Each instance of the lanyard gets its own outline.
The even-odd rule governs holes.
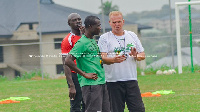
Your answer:
[[[117,36],[113,34],[115,38],[120,46],[121,49],[123,49],[124,53],[125,54],[125,41],[126,43],[125,39],[125,35],[123,36],[124,38],[123,39],[119,39],[116,37]],[[124,45],[122,46],[120,41],[118,40],[123,40],[124,41]],[[123,47],[124,47],[124,48],[123,48]]]

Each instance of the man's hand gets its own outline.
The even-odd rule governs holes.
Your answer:
[[[80,35],[84,34],[85,32],[85,28],[86,27],[82,26],[78,29],[80,30]]]
[[[141,53],[136,52],[136,48],[131,48],[131,53],[129,53],[129,55],[134,57],[135,60],[140,61],[145,59],[145,53],[143,52],[139,52]]]
[[[122,56],[115,56],[113,59],[115,64],[116,63],[120,63],[126,60],[126,58],[123,54]]]
[[[136,52],[136,48],[131,48],[131,53],[129,53],[129,55],[134,57],[134,59],[137,59],[137,56],[138,52]]]
[[[108,65],[116,63],[120,63],[126,60],[126,56],[122,55],[120,56],[116,55],[115,57],[107,57],[107,53],[106,52],[102,52],[101,55],[103,62],[103,63]]]
[[[97,74],[93,73],[85,73],[83,76],[88,79],[98,80],[96,79],[98,78]]]
[[[76,91],[74,84],[73,86],[71,85],[69,89],[69,94],[70,100],[74,100],[75,99]]]

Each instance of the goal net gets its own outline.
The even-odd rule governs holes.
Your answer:
[[[200,52],[200,1],[192,1],[190,2],[176,2],[175,5],[176,26],[176,30],[177,46],[178,70],[179,74],[182,73],[182,66],[184,66],[191,65],[191,69],[192,73],[194,69],[193,66],[195,64],[199,64],[200,62],[200,56],[199,58]]]

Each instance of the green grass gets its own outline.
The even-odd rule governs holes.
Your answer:
[[[0,100],[11,97],[28,97],[32,100],[21,101],[20,103],[6,104],[0,104],[0,112],[69,112],[69,102],[67,84],[65,79],[57,79],[53,80],[50,79],[46,80],[15,80],[11,81],[5,80],[0,80]],[[141,93],[148,92],[152,92],[160,90],[173,90],[176,94],[163,95],[160,97],[143,97],[143,101],[145,105],[146,112],[200,112],[199,104],[200,106],[200,72],[195,73],[174,74],[172,75],[147,75],[143,76],[139,75],[138,80],[141,91]],[[127,108],[124,112],[128,112]]]

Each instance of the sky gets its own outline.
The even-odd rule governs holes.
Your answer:
[[[102,0],[103,2],[108,1],[112,1],[112,4],[115,5],[119,6],[119,9],[123,14],[124,15],[128,14],[132,12],[153,11],[151,10],[160,10],[164,4],[169,4],[169,0]],[[73,8],[82,10],[93,13],[97,14],[102,10],[99,8],[101,4],[101,0],[52,0],[56,3],[65,6]],[[170,0],[171,4],[171,7],[174,8],[175,6],[175,2],[186,2],[189,0]],[[200,1],[200,0],[190,0],[193,1]]]

